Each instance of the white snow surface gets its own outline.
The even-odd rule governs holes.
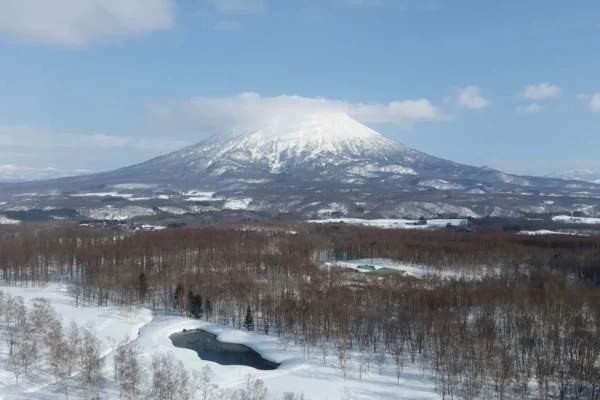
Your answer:
[[[538,230],[534,231],[522,231],[518,232],[518,234],[527,235],[579,235],[579,234],[567,232],[562,232],[547,230]]]
[[[380,134],[339,111],[317,111],[315,112],[298,112],[293,118],[287,113],[281,116],[274,116],[265,121],[261,121],[256,127],[252,125],[236,128],[225,134],[213,137],[202,143],[184,150],[176,155],[177,159],[201,160],[192,162],[195,168],[204,169],[211,168],[212,175],[220,175],[228,171],[233,171],[248,164],[262,164],[272,173],[278,173],[287,168],[320,160],[327,164],[340,165],[348,161],[373,157],[384,159],[389,155],[405,152],[407,148],[403,145]],[[411,173],[406,169],[399,169],[404,173]]]
[[[239,210],[248,209],[248,207],[252,201],[252,198],[243,198],[239,199],[227,199],[223,207],[224,209],[235,210]]]
[[[78,211],[83,215],[87,215],[89,218],[100,220],[125,220],[140,216],[147,216],[156,215],[156,212],[151,209],[137,206],[132,206],[118,207],[106,206],[106,207],[94,209],[82,209]]]
[[[318,213],[320,216],[329,215],[334,212],[338,212],[344,215],[348,213],[348,208],[345,204],[336,202],[332,202],[324,205],[324,208],[318,209]]]
[[[483,195],[487,193],[483,190],[479,188],[474,188],[466,191],[470,194]]]
[[[116,184],[112,185],[113,188],[118,189],[130,189],[128,190],[137,189],[151,189],[159,187],[159,185],[157,184],[132,183],[122,183],[120,184]]]
[[[418,183],[419,186],[428,187],[433,188],[439,190],[460,190],[466,188],[462,185],[458,184],[439,179],[428,179],[430,180],[425,180]]]
[[[0,225],[17,224],[21,223],[20,222],[20,221],[8,218],[6,216],[2,215],[0,215]]]
[[[444,215],[453,214],[466,218],[467,217],[479,218],[479,214],[478,214],[469,208],[452,204],[444,203],[435,203],[411,201],[406,201],[399,203],[389,203],[389,208],[382,210],[382,215],[387,218],[394,218],[394,216],[403,216],[407,218],[418,218],[422,216],[434,219],[440,214]]]
[[[348,169],[347,172],[353,174],[359,175],[365,177],[370,177],[377,176],[377,173],[392,173],[402,175],[417,175],[417,172],[411,168],[400,165],[367,165],[363,166],[354,166]]]
[[[591,224],[600,224],[600,218],[591,218],[581,217],[559,216],[555,216],[551,219],[556,222],[570,223]]]
[[[294,346],[293,339],[286,350],[277,336],[268,336],[258,332],[247,332],[207,322],[162,313],[153,315],[149,309],[130,309],[114,307],[75,307],[74,299],[60,286],[51,285],[45,289],[35,288],[1,287],[3,291],[15,296],[23,296],[27,304],[35,297],[47,298],[62,317],[65,325],[73,319],[79,324],[92,324],[102,344],[102,352],[105,356],[104,373],[107,378],[101,394],[104,400],[117,400],[119,391],[111,378],[113,365],[112,361],[113,339],[118,344],[127,341],[137,341],[148,367],[153,354],[169,351],[189,369],[199,371],[205,366],[209,366],[215,374],[214,382],[224,389],[237,389],[242,387],[248,374],[263,380],[268,390],[267,400],[280,400],[285,392],[303,392],[307,399],[316,400],[326,399],[333,400],[341,399],[343,390],[347,388],[358,400],[374,399],[391,400],[399,399],[414,400],[436,400],[441,398],[434,390],[434,383],[421,375],[420,369],[408,363],[401,375],[399,386],[396,384],[395,369],[391,356],[387,356],[382,376],[378,374],[376,364],[372,363],[370,372],[365,372],[360,381],[355,364],[345,380],[337,365],[337,360],[332,346],[324,365],[322,355],[312,351],[310,359],[304,358],[301,345]],[[217,335],[218,340],[246,345],[261,354],[263,358],[282,364],[275,371],[261,371],[245,366],[224,366],[200,359],[195,351],[174,347],[169,338],[171,334],[196,327]],[[63,400],[65,395],[57,390],[50,375],[34,372],[20,378],[20,387],[15,386],[13,374],[9,371],[0,369],[0,400]],[[3,341],[0,345],[0,358],[7,358],[6,351]],[[350,354],[352,361],[356,362],[357,354]]]
[[[466,219],[439,219],[427,220],[427,225],[412,225],[419,220],[399,219],[379,219],[371,220],[351,218],[329,218],[331,219],[315,220],[309,220],[308,223],[319,223],[323,224],[336,223],[343,223],[353,225],[360,225],[388,229],[422,229],[441,228],[446,227],[448,223],[452,224],[454,226],[459,226],[466,223]]]
[[[323,264],[324,267],[340,267],[355,270],[361,273],[368,273],[371,271],[357,268],[360,266],[367,265],[373,267],[376,271],[384,268],[389,269],[404,271],[404,275],[413,276],[418,278],[428,275],[435,275],[441,278],[447,279],[454,278],[461,278],[473,280],[477,280],[488,274],[498,274],[499,270],[496,268],[483,268],[479,271],[475,272],[471,271],[450,270],[438,269],[423,265],[395,261],[390,259],[375,258],[373,259],[359,259],[347,261],[330,261]]]
[[[152,320],[151,311],[144,309],[129,309],[113,307],[82,307],[76,308],[74,299],[66,293],[66,288],[61,285],[49,285],[46,289],[14,287],[0,285],[1,290],[14,296],[22,296],[27,306],[35,297],[43,297],[48,299],[63,320],[63,325],[65,329],[73,319],[80,326],[87,324],[92,325],[101,344],[101,353],[107,356],[113,349],[113,340],[117,342],[134,340],[137,336],[138,329]],[[0,400],[23,400],[38,399],[51,400],[64,398],[64,394],[52,392],[55,390],[54,379],[50,374],[44,374],[34,370],[27,376],[20,377],[19,388],[15,384],[14,375],[9,371],[0,369]],[[0,360],[6,361],[7,355],[4,340],[0,344]],[[4,361],[1,365],[6,365]]]
[[[170,206],[165,206],[163,207],[159,207],[159,210],[163,212],[172,214],[177,215],[185,214],[190,211],[183,208],[176,207]]]
[[[71,194],[71,197],[118,197],[129,198],[133,197],[133,194],[126,193],[112,192],[84,192],[86,193],[81,193]]]

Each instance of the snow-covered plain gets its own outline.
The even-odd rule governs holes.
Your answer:
[[[232,390],[243,387],[247,375],[262,379],[268,389],[268,400],[282,399],[285,392],[303,392],[307,399],[315,400],[324,399],[333,400],[345,398],[342,394],[345,390],[357,399],[414,399],[425,400],[442,398],[434,391],[434,383],[423,377],[419,368],[407,364],[397,385],[394,362],[388,354],[381,376],[373,359],[367,372],[363,372],[360,380],[356,354],[351,355],[353,362],[345,379],[339,369],[333,343],[324,361],[322,353],[314,349],[309,358],[304,356],[301,344],[295,346],[292,340],[287,346],[275,336],[254,332],[247,332],[206,322],[163,313],[152,315],[151,311],[145,308],[89,307],[76,308],[74,299],[60,285],[51,285],[44,289],[0,286],[3,291],[14,296],[23,296],[27,304],[35,297],[46,297],[62,317],[66,326],[73,318],[78,324],[93,324],[102,345],[102,352],[105,356],[104,370],[106,379],[102,391],[102,399],[115,400],[119,398],[118,390],[112,379],[112,353],[115,344],[131,340],[137,341],[148,364],[153,354],[169,351],[188,368],[199,371],[207,364],[215,374],[214,382],[223,389]],[[224,366],[200,359],[194,351],[174,347],[169,338],[172,333],[198,328],[217,334],[218,340],[247,345],[267,359],[282,364],[278,369],[271,371],[261,371],[245,366]],[[11,372],[2,368],[8,355],[3,342],[0,346],[0,400],[62,400],[64,396],[53,383],[53,378],[48,374],[33,371],[27,376],[22,376],[18,388]],[[78,398],[72,394],[69,399]]]
[[[71,194],[71,197],[118,197],[129,198],[133,197],[133,194],[129,193],[109,192],[88,192],[84,193],[81,193]]]
[[[592,218],[580,217],[560,216],[556,216],[551,219],[556,222],[571,223],[590,224],[600,224],[600,218]]]
[[[361,273],[370,273],[370,269],[362,269],[358,266],[368,266],[373,267],[375,271],[383,269],[401,271],[406,275],[418,278],[428,275],[434,275],[444,279],[448,278],[461,278],[471,280],[481,279],[484,275],[499,274],[498,268],[491,267],[489,268],[482,268],[475,272],[472,270],[461,271],[457,269],[442,269],[432,268],[428,266],[410,263],[405,263],[387,259],[376,258],[374,259],[360,259],[345,261],[330,261],[323,263],[323,267],[327,268],[334,267],[340,267],[354,270]]]
[[[87,215],[89,218],[101,220],[125,220],[136,217],[156,215],[155,211],[149,208],[134,206],[118,207],[106,206],[106,207],[95,209],[83,209],[79,210],[82,215]]]
[[[20,222],[20,221],[8,218],[6,216],[2,215],[0,215],[0,225],[17,224],[21,223]]]
[[[399,219],[378,219],[372,220],[349,218],[329,218],[331,219],[315,220],[310,220],[309,223],[319,223],[323,224],[342,223],[353,225],[359,225],[390,229],[416,229],[439,228],[446,227],[448,223],[454,226],[460,226],[467,223],[465,219],[439,219],[427,220],[427,224],[423,225],[415,225],[419,220]]]
[[[252,202],[252,198],[243,198],[239,199],[227,199],[223,207],[224,209],[237,210],[242,210],[247,209],[251,202]]]
[[[364,259],[362,260],[328,262],[323,265],[327,267],[341,267],[355,270],[362,273],[368,273],[372,271],[365,269],[360,269],[359,266],[367,265],[374,268],[375,271],[383,269],[389,269],[399,271],[403,271],[406,275],[421,276],[431,273],[430,270],[425,267],[408,264],[399,263],[395,263],[389,260],[373,259]]]
[[[151,312],[146,309],[131,309],[112,307],[83,307],[75,308],[75,300],[66,291],[66,287],[59,285],[51,285],[46,288],[28,288],[4,286],[0,285],[0,290],[13,296],[22,296],[27,306],[34,298],[41,297],[48,299],[62,319],[65,329],[72,319],[81,326],[89,323],[94,327],[97,337],[101,343],[101,353],[106,356],[112,352],[115,343],[136,339],[138,329],[150,322],[152,318]],[[49,400],[64,398],[64,394],[58,393],[52,374],[38,370],[33,370],[19,378],[19,384],[17,388],[13,372],[3,369],[7,363],[8,353],[4,340],[0,345],[0,400],[32,399]]]
[[[578,235],[577,233],[563,232],[547,230],[537,230],[535,231],[522,231],[518,232],[518,234],[527,235]]]

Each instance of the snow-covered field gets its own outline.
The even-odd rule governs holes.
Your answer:
[[[199,371],[208,364],[215,374],[214,382],[224,389],[237,389],[242,387],[248,374],[263,380],[268,390],[267,400],[282,399],[285,392],[303,392],[307,399],[317,400],[322,399],[334,400],[344,398],[392,400],[397,399],[440,399],[439,395],[435,393],[433,382],[422,376],[420,369],[408,364],[403,370],[400,380],[396,385],[395,365],[389,354],[384,362],[381,376],[374,358],[370,360],[368,367],[362,362],[363,370],[361,374],[357,354],[351,354],[351,362],[345,379],[340,369],[333,342],[323,361],[323,352],[313,349],[309,357],[305,356],[301,345],[294,346],[293,340],[287,345],[275,336],[255,332],[251,333],[180,316],[158,314],[153,316],[150,310],[107,307],[75,307],[75,301],[61,286],[51,285],[44,289],[37,288],[1,287],[4,292],[16,296],[23,296],[27,304],[35,297],[46,297],[62,317],[66,326],[72,318],[79,324],[92,324],[102,344],[102,352],[105,356],[104,373],[106,379],[102,391],[102,399],[115,400],[119,398],[118,391],[112,379],[112,354],[114,343],[122,343],[125,339],[138,341],[145,359],[149,364],[151,356],[160,352],[169,351],[189,369]],[[264,358],[282,364],[275,371],[261,371],[245,366],[224,366],[200,359],[194,351],[174,347],[168,337],[173,333],[192,328],[200,328],[218,335],[218,340],[247,345],[261,354]],[[6,369],[7,349],[2,342],[0,346],[0,400],[20,400],[24,399],[51,400],[64,399],[64,394],[59,391],[50,375],[33,371],[27,376],[22,376],[17,387],[12,373]],[[349,393],[353,397],[345,397],[344,392]],[[79,398],[71,394],[70,399]]]
[[[351,269],[363,273],[368,273],[372,270],[359,268],[359,266],[366,266],[373,267],[375,271],[383,269],[402,271],[407,275],[417,277],[422,277],[426,275],[436,275],[442,278],[451,278],[480,279],[487,274],[498,274],[498,268],[483,268],[475,272],[471,269],[468,273],[456,269],[448,270],[433,268],[423,265],[399,262],[389,259],[375,258],[377,259],[359,259],[348,261],[330,261],[323,264],[324,267],[341,267]]]
[[[600,224],[600,218],[592,218],[580,217],[560,216],[556,216],[551,219],[556,222],[571,223],[590,224]]]
[[[373,267],[375,271],[386,269],[394,270],[404,272],[404,274],[414,276],[422,276],[433,272],[425,267],[424,267],[400,263],[395,263],[391,260],[373,259],[363,259],[361,260],[329,262],[328,262],[323,265],[327,267],[341,267],[355,270],[362,273],[368,273],[373,271],[366,269],[362,269],[358,266],[366,266]]]
[[[118,207],[106,206],[106,207],[95,209],[83,209],[79,210],[82,215],[87,215],[89,218],[103,220],[125,220],[136,217],[156,215],[155,211],[149,208],[134,206]]]
[[[88,324],[92,325],[101,344],[101,353],[106,356],[112,352],[115,343],[136,339],[138,329],[150,322],[152,318],[151,312],[146,309],[130,309],[111,307],[75,307],[75,300],[66,292],[66,288],[60,285],[51,285],[46,288],[25,288],[4,286],[0,285],[0,289],[6,294],[23,297],[25,304],[29,305],[34,298],[41,297],[48,299],[57,312],[63,318],[63,326],[67,327],[72,320],[81,326]],[[8,360],[8,350],[3,340],[0,344],[0,400],[27,399],[55,399],[64,398],[64,394],[56,393],[57,389],[51,374],[35,370],[19,378],[19,386],[17,387],[13,373],[5,369]]]
[[[563,232],[554,231],[546,230],[539,230],[535,231],[522,231],[518,232],[518,234],[529,235],[578,235],[577,233]]]
[[[118,197],[129,198],[133,197],[133,194],[129,193],[109,192],[85,192],[87,193],[82,193],[72,194],[71,197]]]
[[[13,224],[19,224],[20,222],[21,221],[11,219],[6,217],[6,216],[0,214],[0,225]]]
[[[330,218],[332,219],[314,220],[307,221],[310,223],[319,223],[323,224],[338,223],[343,223],[353,225],[359,225],[382,228],[389,229],[415,229],[438,228],[446,227],[449,223],[453,226],[459,226],[467,223],[465,219],[437,219],[427,220],[427,224],[423,225],[413,225],[418,222],[417,220],[401,219],[378,219],[372,220],[349,218]]]
[[[237,210],[242,210],[247,209],[250,204],[253,200],[250,198],[243,198],[239,199],[227,199],[223,207],[224,209]]]

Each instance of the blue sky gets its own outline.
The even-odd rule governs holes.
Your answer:
[[[412,147],[440,157],[475,165],[487,165],[513,173],[542,174],[577,168],[600,169],[600,23],[600,2],[591,0],[507,0],[500,2],[473,0],[55,0],[0,0],[0,164],[100,171],[128,165],[182,147],[225,129],[227,117],[243,107],[259,119],[263,109],[279,105],[302,107],[320,97],[322,103],[345,108],[354,118]]]

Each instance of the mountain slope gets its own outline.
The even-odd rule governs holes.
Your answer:
[[[137,182],[168,182],[172,184],[185,186],[206,185],[218,189],[225,180],[269,181],[274,180],[322,181],[333,180],[337,183],[368,182],[374,180],[414,181],[414,178],[429,179],[469,180],[484,183],[512,184],[529,186],[532,179],[542,186],[557,186],[561,184],[558,180],[518,177],[487,168],[472,167],[437,158],[415,150],[384,136],[341,113],[312,113],[299,115],[292,120],[270,120],[257,127],[249,127],[215,135],[206,140],[178,151],[130,167],[92,176],[98,183]]]
[[[345,114],[336,112],[299,114],[292,118],[272,118],[257,126],[248,126],[215,135],[199,143],[136,165],[98,174],[2,186],[2,194],[50,192],[69,196],[69,203],[85,204],[86,196],[72,197],[89,192],[105,192],[115,196],[144,199],[153,207],[159,207],[152,196],[169,191],[168,201],[162,197],[160,207],[178,206],[180,210],[190,210],[183,194],[193,190],[215,193],[220,202],[203,198],[196,210],[240,209],[267,210],[272,213],[292,212],[310,215],[328,212],[345,214],[368,213],[379,216],[492,215],[512,216],[567,211],[573,209],[598,210],[599,186],[587,182],[511,175],[489,168],[464,165],[425,154],[384,136],[354,120]]]

